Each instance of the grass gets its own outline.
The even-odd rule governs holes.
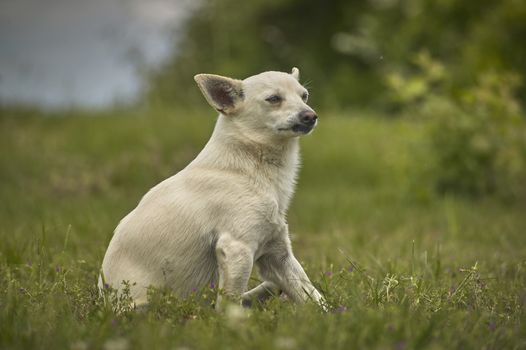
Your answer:
[[[96,284],[97,272],[114,227],[150,187],[184,167],[205,144],[214,124],[213,112],[176,113],[163,110],[151,111],[90,113],[64,112],[59,115],[2,110],[0,124],[0,348],[63,349],[202,349],[209,348],[344,349],[369,348],[392,349],[522,349],[526,348],[526,234],[525,204],[500,202],[494,199],[471,199],[435,195],[429,177],[429,161],[424,126],[413,121],[336,113],[323,117],[316,132],[302,140],[303,164],[299,185],[288,217],[295,251],[314,282],[323,291],[334,310],[325,314],[313,305],[297,306],[280,297],[244,313],[232,306],[219,315],[206,304],[214,290],[187,300],[178,300],[166,290],[152,291],[149,309],[139,313],[127,309],[125,303],[114,302],[123,309],[118,314],[97,295]]]

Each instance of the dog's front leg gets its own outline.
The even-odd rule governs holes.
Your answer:
[[[290,246],[290,242],[287,237],[275,243],[275,246],[264,256],[258,260],[258,266],[263,279],[272,281],[280,288],[294,301],[300,303],[304,303],[310,299],[326,309],[325,300],[312,284],[304,270],[293,254]]]
[[[219,284],[220,292],[217,299],[216,308],[221,309],[222,292],[229,298],[238,301],[243,293],[246,289],[253,265],[254,253],[250,247],[244,243],[235,239],[229,234],[221,234],[217,242],[215,251],[218,264],[219,274]]]
[[[324,302],[322,295],[319,293],[313,285],[300,264],[291,252],[291,254],[281,259],[269,259],[267,263],[265,275],[279,285],[284,292],[295,302],[302,303],[311,300],[323,306]]]

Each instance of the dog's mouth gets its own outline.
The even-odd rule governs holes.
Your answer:
[[[314,128],[316,124],[308,125],[300,123],[297,123],[288,128],[281,128],[277,130],[284,131],[292,131],[295,133],[303,134],[307,134],[314,129]]]
[[[308,125],[306,124],[301,124],[297,123],[299,124],[294,124],[291,128],[291,129],[293,132],[306,134],[313,130],[315,124]]]

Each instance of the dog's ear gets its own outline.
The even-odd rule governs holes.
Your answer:
[[[292,70],[291,74],[298,82],[300,78],[300,73],[298,68],[297,67],[293,67]]]
[[[226,115],[230,115],[235,113],[244,97],[242,86],[242,81],[212,74],[199,74],[193,77],[199,88],[210,105],[219,112]]]

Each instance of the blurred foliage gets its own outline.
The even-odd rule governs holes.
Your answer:
[[[394,103],[404,106],[405,112],[429,118],[429,138],[434,158],[433,177],[439,190],[443,192],[452,191],[477,195],[494,193],[505,198],[523,198],[526,193],[526,121],[520,104],[515,96],[521,81],[518,75],[510,73],[497,73],[493,71],[482,73],[473,85],[459,90],[454,95],[448,92],[447,86],[451,86],[454,78],[444,65],[432,59],[428,52],[420,52],[413,60],[416,72],[405,76],[397,72],[388,75],[386,80],[391,89],[389,96]]]
[[[317,0],[257,0],[246,2],[231,0],[210,0],[204,2],[187,23],[185,32],[177,38],[172,58],[149,76],[149,101],[167,104],[192,105],[202,102],[197,89],[193,87],[193,74],[207,72],[243,78],[260,71],[271,70],[289,71],[292,66],[298,66],[307,80],[312,81],[315,92],[312,96],[314,105],[334,108],[364,106],[381,107],[389,106],[386,96],[390,89],[385,83],[385,73],[395,71],[405,74],[412,69],[411,57],[424,48],[441,61],[452,78],[450,90],[472,86],[481,72],[491,69],[496,72],[505,71],[526,72],[526,46],[519,43],[526,37],[526,2],[519,0],[490,1],[414,0],[323,1]],[[520,100],[526,101],[525,92],[520,90]],[[413,89],[420,90],[422,86],[414,85]]]
[[[521,106],[526,100],[526,94],[520,83],[526,70],[526,46],[519,43],[526,35],[526,2],[515,0],[492,1],[412,0],[325,1],[313,0],[252,1],[244,3],[232,0],[210,0],[204,2],[188,21],[185,32],[179,38],[172,58],[150,76],[149,101],[165,105],[200,106],[205,105],[193,81],[193,74],[207,72],[242,78],[264,70],[288,71],[294,66],[299,66],[308,86],[312,82],[312,106],[334,110],[367,106],[392,111],[426,116],[430,123],[429,140],[434,152],[431,160],[434,165],[431,177],[440,191],[479,194],[495,193],[514,198],[524,191],[526,174],[525,124]]]

